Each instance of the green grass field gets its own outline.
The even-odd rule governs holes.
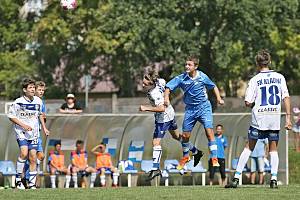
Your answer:
[[[137,199],[147,199],[151,200],[168,199],[180,199],[185,200],[194,199],[201,199],[205,200],[212,199],[218,200],[222,199],[235,200],[245,200],[249,199],[253,200],[258,199],[285,200],[300,199],[300,185],[291,185],[289,186],[282,186],[277,190],[271,189],[266,186],[246,186],[236,189],[226,189],[215,186],[215,187],[188,186],[164,187],[140,187],[128,188],[124,187],[120,188],[105,188],[83,189],[50,189],[28,190],[24,191],[8,189],[6,190],[0,190],[0,199],[10,200],[41,199],[55,200],[62,199],[73,199],[71,200],[80,199],[94,199],[92,200],[101,199],[128,199],[132,200]]]

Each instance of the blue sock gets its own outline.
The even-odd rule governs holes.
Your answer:
[[[208,145],[210,152],[212,158],[217,158],[217,146],[216,141],[210,141],[209,140]]]
[[[188,157],[189,156],[189,152],[190,148],[189,142],[182,142],[181,145],[182,143],[183,157]]]

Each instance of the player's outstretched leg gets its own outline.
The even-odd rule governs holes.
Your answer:
[[[225,188],[237,188],[239,183],[239,180],[242,175],[242,172],[251,154],[251,150],[248,148],[244,148],[244,149],[241,155],[240,156],[237,167],[234,177],[232,181],[232,182],[225,186]]]
[[[188,138],[184,140],[183,140],[181,144],[182,144],[183,157],[181,158],[177,167],[178,170],[182,170],[184,167],[186,163],[190,161],[189,150],[189,143],[188,139],[190,139]]]

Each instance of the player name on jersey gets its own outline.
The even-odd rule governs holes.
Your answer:
[[[265,84],[281,84],[281,78],[269,78],[267,79],[261,79],[257,81],[258,86]]]

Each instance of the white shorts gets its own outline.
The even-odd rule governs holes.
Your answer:
[[[256,172],[256,171],[260,172],[264,172],[264,165],[265,165],[264,161],[264,157],[251,157],[251,166],[250,171],[252,172]]]

